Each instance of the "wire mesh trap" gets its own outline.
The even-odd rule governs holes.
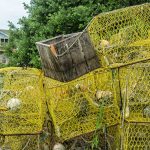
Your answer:
[[[120,125],[112,126],[111,127],[107,129],[106,140],[107,138],[107,146],[109,150],[119,149],[128,150],[146,150],[150,149],[150,133],[149,135],[150,128],[150,124],[148,123],[129,123],[125,122],[123,126]]]
[[[72,81],[67,83],[63,83],[49,78],[45,78],[45,88],[48,106],[51,115],[54,123],[55,131],[57,135],[60,139],[64,140],[80,135],[94,131],[96,127],[97,120],[102,121],[102,125],[110,126],[119,123],[120,118],[120,114],[118,104],[114,92],[111,71],[103,70],[97,70],[91,73]],[[97,119],[99,113],[101,114],[104,113],[104,114],[101,118]],[[102,105],[102,109],[100,108]]]
[[[39,142],[38,135],[20,135],[14,136],[14,135],[12,136],[0,136],[1,141],[0,142],[1,142],[0,145],[0,149],[5,150],[39,150]]]
[[[145,61],[147,62],[142,62],[134,64],[127,66],[121,67],[119,71],[120,84],[122,96],[123,106],[124,118],[126,121],[135,122],[150,122],[150,86],[150,61]]]
[[[59,36],[55,38],[44,41],[38,42],[36,44],[40,54],[44,73],[45,73],[45,76],[61,81],[69,81],[81,76],[99,67],[100,67],[100,65],[97,57],[93,47],[90,40],[89,36],[87,32],[83,32],[81,33],[74,33],[72,34]]]
[[[44,123],[42,132],[40,134],[20,135],[0,135],[0,149],[3,150],[50,150],[52,149],[51,130],[50,126],[47,123],[49,122],[45,121]]]
[[[94,18],[88,28],[89,35],[92,42],[96,51],[102,66],[106,67],[112,65],[110,64],[121,63],[126,64],[144,59],[150,58],[150,14],[150,5],[148,2],[147,4],[139,5],[125,8],[105,13],[100,14]]]
[[[40,133],[42,130],[43,121],[44,117],[44,98],[43,91],[42,76],[42,72],[36,69],[30,69],[24,70],[21,68],[3,68],[5,69],[0,69],[0,134],[4,135],[21,134],[29,134]]]
[[[139,140],[141,138],[137,137],[141,134],[146,135],[150,132],[148,127],[150,122],[149,109],[150,104],[149,97],[149,75],[150,65],[148,60],[143,61],[109,69],[98,69],[73,81],[67,83],[63,83],[49,78],[45,78],[44,84],[49,110],[53,120],[56,134],[58,138],[64,141],[74,138],[78,136],[81,137],[97,129],[96,125],[101,123],[100,128],[106,127],[106,141],[101,140],[101,144],[108,149],[131,149],[136,150],[149,149],[148,145],[149,143],[149,136],[143,136],[143,141],[146,140],[145,143]],[[100,112],[103,115],[99,118],[97,117]],[[105,135],[101,135],[102,140],[104,136]],[[134,133],[130,133],[131,131],[132,129]],[[139,135],[135,134],[139,131]],[[133,140],[137,139],[137,143]]]
[[[66,143],[70,140],[73,145],[75,140],[81,140],[81,144],[77,142],[77,148],[91,148],[91,139],[93,138],[92,133],[100,129],[98,137],[100,141],[99,147],[103,149],[146,150],[150,149],[150,138],[149,134],[150,128],[150,82],[150,27],[150,4],[142,4],[144,5],[135,6],[101,14],[95,17],[84,32],[61,36],[51,39],[45,41],[37,42],[37,46],[41,56],[43,66],[43,70],[46,76],[43,82],[43,73],[36,69],[8,68],[0,69],[0,149],[23,150],[34,150],[50,149],[49,138],[55,136],[49,132],[50,124],[48,129],[43,126],[46,115],[46,104],[48,104],[48,110],[53,121],[56,137],[60,141]],[[90,140],[90,144],[85,142],[86,137]],[[117,63],[119,65],[115,67],[110,66]],[[70,81],[64,83],[59,81]],[[108,68],[98,68],[102,66]],[[100,130],[105,129],[105,132]]]
[[[139,150],[145,150],[143,149],[147,150],[150,149],[150,133],[149,135],[150,128],[150,124],[134,123],[128,123],[130,124],[125,124],[123,142],[123,146],[125,150],[134,150],[132,149]]]
[[[115,125],[108,127],[104,127],[101,129],[93,132],[87,133],[83,135],[78,136],[65,141],[63,144],[65,145],[66,149],[73,150],[83,150],[81,149],[88,150],[120,150],[121,148],[121,143],[122,145],[121,139],[121,135],[124,133],[121,130],[120,125]],[[126,129],[124,132],[127,133]]]

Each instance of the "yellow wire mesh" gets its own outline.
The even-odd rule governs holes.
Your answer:
[[[39,147],[40,149],[39,144],[40,144],[39,139],[39,135],[19,135],[15,136],[1,136],[0,139],[1,139],[0,142],[0,149],[5,150],[40,150]]]
[[[135,122],[150,122],[150,62],[143,62],[139,63],[128,66],[121,67],[119,71],[120,84],[122,97],[123,105],[124,118],[126,121]]]
[[[56,133],[59,138],[65,140],[82,134],[90,132],[95,130],[96,128],[97,115],[99,111],[99,106],[103,106],[103,113],[104,113],[103,117],[102,124],[108,126],[113,125],[119,123],[119,119],[120,117],[118,105],[116,99],[115,99],[112,79],[112,75],[111,71],[99,69],[71,82],[63,83],[53,80],[49,78],[45,78],[45,88],[47,99],[49,110],[51,114],[54,124]]]
[[[150,128],[150,89],[149,85],[150,77],[150,62],[136,62],[143,60],[150,59],[150,4],[142,5],[126,8],[103,14],[96,16],[88,28],[88,31],[99,58],[103,66],[108,66],[117,63],[122,64],[122,66],[111,69],[98,69],[75,80],[67,83],[63,83],[49,78],[44,78],[44,92],[43,89],[43,75],[40,70],[34,69],[10,68],[0,69],[0,149],[25,150],[32,150],[47,149],[50,144],[47,140],[47,136],[48,131],[44,131],[43,127],[46,108],[46,102],[43,95],[46,94],[46,98],[49,110],[53,121],[56,134],[61,140],[66,140],[80,135],[84,135],[97,129],[97,123],[102,124],[101,128],[106,127],[106,132],[101,138],[102,146],[111,150],[113,149],[136,150],[146,150],[150,149],[150,138],[149,134]],[[101,120],[99,120],[98,115],[99,113],[103,114]],[[122,123],[122,126],[115,124]]]
[[[121,9],[106,13],[103,13],[95,17],[89,26],[88,29],[89,34],[91,38],[91,40],[96,50],[99,57],[100,61],[103,66],[108,66],[115,63],[121,63],[126,64],[144,59],[149,58],[150,58],[150,43],[149,45],[150,37],[150,4],[148,3],[146,4],[140,5]]]
[[[119,149],[126,150],[149,150],[150,148],[150,133],[149,135],[150,129],[150,124],[148,123],[124,123],[122,127],[121,125],[112,126],[107,129],[107,133],[106,137],[107,141],[107,146],[109,150],[117,150],[115,149],[121,150]]]
[[[38,133],[42,131],[42,128],[44,116],[44,104],[43,106],[44,100],[43,90],[42,77],[42,72],[36,69],[29,69],[25,70],[21,68],[6,68],[4,69],[0,69],[0,134],[6,135],[13,134],[29,134]]]
[[[108,150],[120,150],[121,148],[121,130],[120,125],[113,125],[115,126],[111,126],[106,129],[106,133],[102,133],[106,136],[104,136],[105,138],[105,142],[106,140],[105,144],[105,148],[106,146]]]
[[[97,138],[98,142],[96,142],[95,148],[93,144],[93,139],[95,136],[95,132],[91,132],[74,138],[72,138],[68,140],[63,143],[64,144],[66,149],[69,150],[71,149],[76,150],[118,150],[116,149],[120,150],[120,133],[118,132],[119,126],[118,125],[112,126],[111,126],[106,129],[107,128],[104,128],[100,130],[97,131]]]
[[[149,150],[150,148],[150,124],[134,123],[129,123],[127,124],[126,122],[124,129],[123,134],[124,132],[123,137],[123,142],[122,140],[123,148],[125,150]]]
[[[3,150],[51,150],[52,148],[52,138],[55,138],[53,137],[52,136],[52,129],[49,123],[49,118],[47,115],[44,121],[42,132],[39,134],[22,135],[0,135],[0,149]]]

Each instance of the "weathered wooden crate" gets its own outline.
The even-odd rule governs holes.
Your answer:
[[[36,43],[39,53],[41,57],[42,64],[42,68],[45,74],[45,76],[61,81],[68,81],[72,80],[89,72],[99,67],[100,67],[100,65],[92,44],[90,40],[89,36],[87,32],[78,32],[80,33],[75,33],[71,34],[58,36],[54,38],[43,41],[38,42]]]

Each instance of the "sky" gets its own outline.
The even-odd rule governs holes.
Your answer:
[[[8,29],[8,21],[14,22],[13,23],[17,26],[18,26],[17,23],[19,18],[24,17],[22,16],[27,16],[27,12],[25,11],[22,3],[24,2],[28,4],[30,3],[30,0],[0,0],[0,29]]]

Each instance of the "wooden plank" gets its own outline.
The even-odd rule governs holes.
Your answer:
[[[93,58],[96,54],[96,53],[92,44],[89,38],[89,36],[87,32],[83,33],[81,37],[79,39],[82,46],[82,50],[84,54],[84,55],[87,60]]]
[[[72,68],[73,68],[73,64],[72,59],[70,53],[66,52],[68,53],[66,53],[62,56],[58,57],[58,64],[59,62],[60,71],[66,71]]]
[[[78,75],[75,67],[71,68],[65,72],[64,71],[65,82],[68,81],[70,81],[78,77]]]
[[[91,71],[95,69],[100,68],[100,64],[98,58],[96,57],[93,58],[87,61],[88,67],[90,72]]]
[[[70,50],[71,55],[74,63],[75,65],[81,63],[85,61],[84,54],[84,52],[83,54],[79,46],[78,42],[76,42]]]
[[[80,64],[79,64],[75,66],[77,73],[78,77],[82,75],[87,73],[88,71],[88,67],[86,63],[85,62]]]

